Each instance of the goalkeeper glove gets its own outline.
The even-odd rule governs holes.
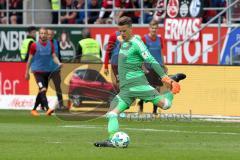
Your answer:
[[[180,87],[179,83],[176,82],[167,76],[166,76],[162,78],[162,82],[168,85],[168,87],[169,85],[173,94],[176,94],[180,92]]]

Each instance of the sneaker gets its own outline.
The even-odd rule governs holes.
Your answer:
[[[177,82],[178,82],[186,78],[186,75],[183,73],[178,73],[174,75],[169,76],[171,77],[170,78]]]
[[[111,141],[109,140],[104,140],[106,141],[96,142],[95,141],[94,146],[97,147],[113,147],[114,149],[114,147]]]
[[[46,115],[51,116],[51,115],[54,111],[54,110],[49,108],[46,113]]]
[[[32,110],[31,113],[32,116],[39,116],[39,114],[36,110]]]

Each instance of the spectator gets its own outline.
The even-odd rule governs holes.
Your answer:
[[[85,9],[85,5],[84,0],[78,0],[77,9],[78,9],[81,11],[78,12],[77,16],[76,23],[80,24],[84,24],[85,22],[85,12],[86,11],[82,10],[79,9]]]
[[[112,11],[106,11],[106,9],[112,9],[113,7],[113,0],[103,0],[102,2],[102,6],[101,10],[99,14],[99,16],[96,22],[96,24],[112,24],[112,20],[114,15],[114,12]]]
[[[77,49],[77,61],[79,62],[83,62],[90,63],[88,62],[97,63],[101,62],[101,49],[99,44],[95,39],[91,38],[90,33],[88,29],[84,29],[82,32],[82,40],[79,41]]]
[[[55,87],[56,93],[58,100],[58,109],[66,109],[66,108],[63,103],[63,99],[61,85],[61,73],[60,69],[57,64],[56,64],[52,61],[51,67],[52,71],[49,78],[53,81]],[[59,43],[55,38],[54,40],[54,31],[50,29],[47,30],[48,36],[48,40],[51,41],[54,46],[54,48],[56,55],[58,58],[61,63],[61,59]]]
[[[8,23],[13,24],[22,24],[22,14],[23,16],[22,12],[18,12],[12,11],[14,12],[9,12],[10,22]],[[10,10],[22,10],[23,8],[23,1],[21,0],[10,0],[9,7]]]
[[[76,22],[77,13],[76,11],[72,11],[73,9],[77,9],[78,2],[75,0],[64,0],[63,2],[62,9],[65,9],[65,12],[63,12],[60,19],[61,21],[61,23],[66,24],[75,24]]]
[[[154,12],[154,10],[144,10],[143,15],[143,23],[148,23],[152,20]],[[153,1],[154,3],[154,0],[144,0],[143,3],[143,8],[149,9],[154,8],[153,5],[154,5]]]
[[[240,23],[240,2],[239,2],[233,6],[231,10],[231,21],[234,23]]]
[[[49,0],[51,4],[51,7],[53,11],[52,12],[52,24],[58,24],[58,11],[59,11],[61,7],[60,4],[60,0]]]
[[[226,4],[225,0],[208,0],[204,2],[204,8],[208,8],[208,7],[217,9],[218,7],[222,7],[221,8],[226,6]],[[205,12],[204,10],[203,17],[203,23],[206,23],[214,17],[221,11],[219,10],[206,10]],[[221,18],[221,22],[225,22],[226,20],[226,16],[224,13]],[[218,19],[217,19],[212,22],[213,23],[218,23]]]
[[[134,11],[127,11],[124,9],[131,9],[136,8],[136,7],[133,2],[132,0],[116,0],[115,3],[116,9],[120,9],[122,10],[116,12],[118,13],[113,17],[116,17],[116,21],[118,21],[118,19],[124,16],[131,17],[131,18],[133,22],[134,23],[138,23],[138,18],[140,18],[136,16]]]
[[[205,12],[204,10],[203,17],[203,23],[206,23],[215,16],[216,16],[217,13],[216,10],[206,10]],[[204,8],[207,8],[212,7],[211,1],[209,0],[207,0],[204,4]],[[217,23],[217,20],[216,20],[212,23]]]
[[[164,9],[166,8],[165,2],[166,3],[164,0],[158,0],[154,2],[157,2],[153,4],[153,8],[157,8],[158,10],[155,11],[153,17],[153,19],[159,22],[159,23],[163,23],[165,17],[165,13],[166,13]]]
[[[6,13],[5,11],[1,11],[1,10],[5,10],[6,8],[6,0],[0,0],[0,24],[7,24],[7,20]]]
[[[139,9],[142,2],[142,0],[141,1],[139,0],[132,0],[133,8]],[[141,11],[140,10],[136,10],[135,12],[134,10],[134,16],[138,19],[137,22],[138,24],[141,16]]]
[[[88,13],[87,22],[90,24],[94,24],[97,19],[98,19],[99,15],[99,11],[89,11]],[[88,9],[100,9],[100,6],[98,0],[90,0],[89,4],[88,5]]]
[[[213,0],[214,6],[217,7],[223,8],[226,7],[226,0]],[[221,15],[221,21],[222,23],[226,23],[226,13],[225,13]],[[220,10],[218,10],[217,13],[218,14],[222,11]]]

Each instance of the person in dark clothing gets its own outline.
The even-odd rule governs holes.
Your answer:
[[[58,109],[66,109],[66,108],[63,103],[63,99],[61,85],[61,72],[59,67],[54,63],[52,63],[52,71],[50,77],[50,78],[53,82],[55,87],[56,93],[58,100]],[[54,46],[55,52],[60,62],[61,62],[61,58],[60,51],[59,42],[55,39],[54,38],[54,31],[50,29],[47,30],[48,36],[48,40],[52,42]]]
[[[9,12],[9,18],[10,16],[9,23],[12,24],[22,24],[23,20],[23,12],[14,11],[15,10],[22,10],[23,8],[23,1],[21,0],[9,0],[9,10],[10,10],[13,12]]]
[[[94,24],[98,18],[99,16],[100,11],[88,11],[88,23],[90,24]],[[89,4],[88,5],[88,9],[101,9],[98,1],[96,0],[90,0]]]
[[[52,13],[52,24],[58,24],[59,17],[59,13],[58,13],[61,7],[61,1],[59,0],[49,0],[50,5],[51,4],[52,11],[51,15]]]

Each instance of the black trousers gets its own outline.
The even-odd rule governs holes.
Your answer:
[[[48,111],[49,108],[48,105],[48,101],[46,96],[46,92],[47,88],[48,88],[50,72],[34,72],[34,76],[37,84],[39,88],[39,90],[38,94],[36,98],[35,104],[33,110],[36,110],[39,104],[41,104],[41,106],[44,110],[45,107]],[[44,88],[46,89],[45,91],[41,91],[41,89],[42,89]]]
[[[61,88],[61,71],[59,70],[55,70],[57,71],[52,72],[50,75],[49,79],[52,80],[55,87],[56,93],[58,100],[59,107],[62,107],[63,105],[62,89]]]
[[[58,11],[54,11],[53,13],[52,11],[52,24],[58,24]]]
[[[39,88],[40,91],[42,88],[46,88],[47,89],[48,88],[49,80],[50,72],[35,72],[34,75],[36,82]]]

